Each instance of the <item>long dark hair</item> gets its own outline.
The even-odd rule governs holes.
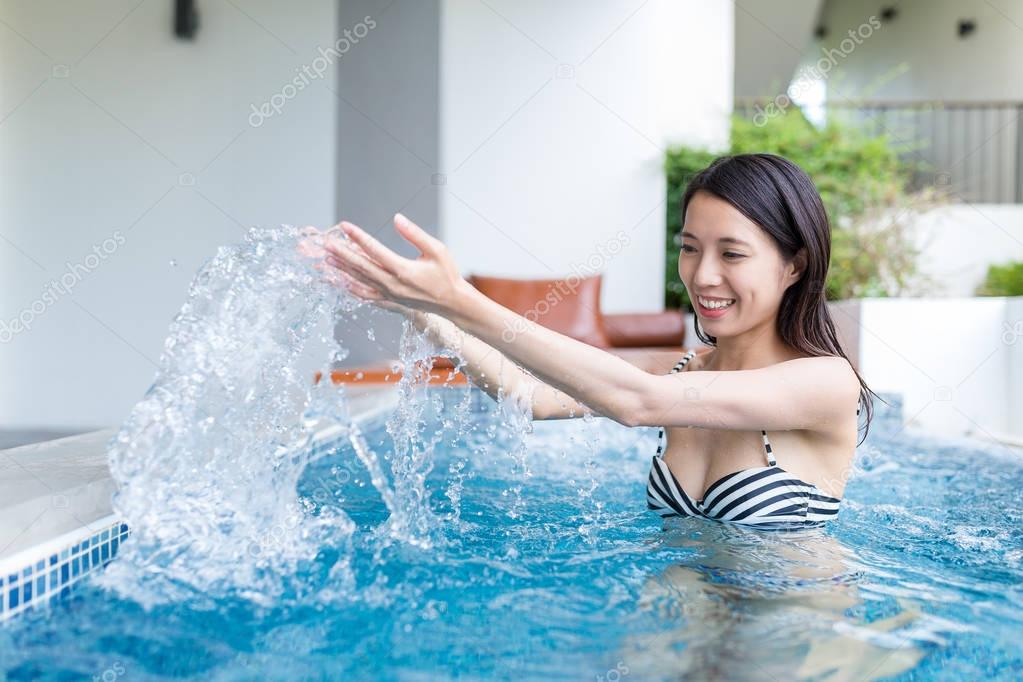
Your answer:
[[[773,154],[760,153],[721,156],[691,178],[681,200],[682,223],[691,200],[697,191],[705,191],[727,202],[759,226],[774,240],[786,262],[790,262],[800,248],[806,247],[806,267],[801,277],[786,290],[781,300],[777,322],[780,337],[789,345],[811,356],[840,356],[849,361],[838,341],[831,315],[826,305],[825,284],[831,255],[831,229],[827,213],[819,194],[811,179],[800,167],[785,158]],[[850,362],[861,386],[860,401],[866,408],[864,441],[873,417],[873,396],[880,398],[868,386]],[[694,321],[697,337],[705,344],[716,346],[717,338],[704,333],[696,316]]]

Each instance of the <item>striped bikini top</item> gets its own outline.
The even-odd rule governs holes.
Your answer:
[[[686,493],[662,458],[665,429],[660,428],[657,450],[653,457],[647,485],[647,507],[663,517],[700,517],[719,521],[746,525],[759,529],[790,529],[823,526],[825,522],[837,515],[840,500],[824,494],[817,486],[800,480],[777,465],[766,432],[761,430],[768,466],[750,468],[725,475],[708,487],[702,500],[694,500]],[[671,374],[680,371],[696,353],[691,349],[672,369]]]

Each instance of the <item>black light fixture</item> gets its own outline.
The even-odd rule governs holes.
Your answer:
[[[976,28],[976,22],[972,19],[960,19],[957,28],[959,38],[965,38],[974,32]]]
[[[898,11],[897,7],[893,6],[886,6],[881,8],[880,17],[883,22],[889,22],[895,19],[898,15]]]
[[[194,38],[199,26],[199,18],[197,9],[194,0],[175,0],[174,23],[174,33],[178,38],[190,40]]]

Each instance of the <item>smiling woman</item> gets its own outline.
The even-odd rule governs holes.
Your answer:
[[[870,391],[842,352],[823,296],[830,254],[830,228],[826,212],[811,179],[793,163],[774,155],[756,154],[720,158],[692,178],[681,201],[683,224],[678,274],[696,305],[696,335],[715,349],[688,369],[705,377],[702,389],[692,393],[700,405],[708,405],[706,428],[740,432],[759,428],[759,439],[755,433],[717,434],[712,438],[680,429],[670,430],[669,447],[653,460],[648,483],[648,506],[663,515],[704,517],[768,529],[822,524],[836,516],[855,448],[860,403],[866,403],[868,426],[871,414]],[[697,497],[686,494],[686,488],[705,492]],[[776,432],[773,448],[766,431]],[[669,386],[665,386],[661,401],[668,400]]]
[[[416,260],[403,258],[350,222],[320,237],[308,253],[325,256],[324,267],[357,297],[407,316],[438,343],[460,352],[472,381],[494,396],[499,389],[524,398],[536,420],[596,414],[628,426],[667,426],[668,446],[654,461],[662,485],[660,501],[669,513],[777,528],[780,522],[815,525],[834,514],[855,449],[860,402],[871,416],[870,391],[841,350],[825,302],[824,287],[830,255],[830,226],[820,198],[810,178],[791,162],[770,154],[722,157],[692,179],[681,203],[685,226],[678,270],[692,300],[697,301],[697,334],[714,349],[686,372],[667,371],[676,358],[664,358],[654,371],[533,323],[482,295],[462,278],[445,245],[400,214],[395,215],[395,230],[421,252]],[[714,480],[716,514],[703,506],[704,499],[689,498],[683,490],[704,490]],[[779,468],[766,430],[776,431],[786,469]],[[523,330],[511,338],[502,332],[510,328]]]

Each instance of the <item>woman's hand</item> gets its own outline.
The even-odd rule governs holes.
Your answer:
[[[333,285],[341,285],[342,281],[337,270],[326,265],[325,260],[327,253],[324,247],[324,241],[328,234],[339,232],[341,226],[337,225],[323,232],[313,226],[305,226],[299,231],[302,236],[297,245],[296,251],[302,256],[315,260],[312,267],[324,275],[321,280]]]
[[[312,267],[322,273],[326,282],[346,289],[360,300],[371,303],[383,309],[398,313],[415,322],[414,313],[418,312],[397,303],[383,299],[371,292],[344,272],[326,262],[328,255],[325,245],[326,239],[331,236],[341,239],[341,226],[337,225],[325,231],[309,226],[301,229],[303,237],[298,243],[297,250],[301,255],[317,260]],[[351,247],[368,259],[368,255],[353,243]]]
[[[445,245],[400,214],[394,217],[394,225],[399,234],[420,251],[420,256],[414,260],[403,258],[357,226],[346,221],[339,225],[348,240],[330,232],[323,237],[327,263],[337,269],[343,278],[348,289],[360,298],[395,311],[394,303],[404,308],[440,313],[443,317],[457,309],[459,294],[469,286],[461,276]]]

